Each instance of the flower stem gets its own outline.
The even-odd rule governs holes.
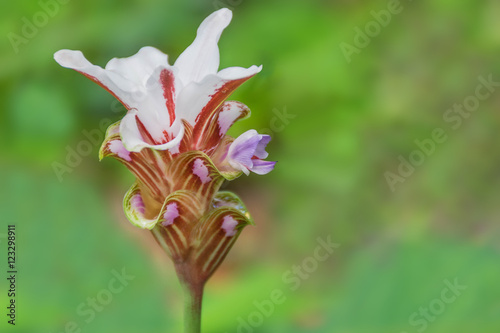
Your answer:
[[[203,291],[203,285],[190,285],[183,281],[184,287],[184,294],[185,302],[184,317],[185,333],[201,333],[201,310]]]
[[[205,281],[199,279],[196,274],[193,274],[193,270],[189,262],[180,262],[175,265],[178,276],[184,292],[184,317],[185,333],[201,333],[201,309],[204,285]]]

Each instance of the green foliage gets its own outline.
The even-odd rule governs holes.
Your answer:
[[[110,58],[130,56],[147,44],[168,53],[172,62],[192,40],[201,20],[223,3],[234,10],[234,20],[220,39],[221,67],[264,65],[263,71],[246,83],[231,97],[248,105],[253,115],[230,129],[235,136],[251,128],[271,133],[270,160],[279,160],[275,171],[265,177],[243,176],[226,186],[243,200],[257,225],[246,227],[228,257],[207,285],[202,323],[205,332],[236,332],[241,322],[264,320],[252,332],[299,332],[344,333],[417,332],[421,326],[410,324],[410,315],[440,298],[446,280],[458,279],[468,288],[426,327],[425,332],[499,332],[498,200],[500,153],[498,105],[500,91],[494,91],[473,111],[451,123],[444,118],[446,111],[475,93],[481,77],[500,81],[500,65],[497,52],[500,41],[500,7],[496,1],[401,1],[402,11],[347,62],[340,43],[354,44],[356,26],[363,30],[374,19],[371,13],[387,9],[387,1],[287,1],[283,0],[161,1],[89,1],[61,3],[55,14],[26,42],[13,47],[8,37],[11,32],[21,36],[24,23],[43,10],[38,1],[5,2],[0,15],[0,30],[4,40],[0,45],[0,137],[2,143],[0,207],[2,215],[0,237],[6,233],[6,224],[17,224],[19,269],[18,324],[13,330],[2,315],[1,331],[61,333],[68,322],[75,321],[83,332],[181,332],[182,322],[182,294],[170,261],[147,232],[131,227],[122,212],[121,199],[134,180],[124,167],[111,159],[98,162],[98,145],[86,133],[104,136],[100,123],[118,121],[123,114],[108,93],[79,74],[57,66],[51,55],[61,48],[81,49],[91,62],[103,66]],[[392,192],[384,173],[398,173],[399,156],[407,160],[419,148],[415,142],[429,140],[434,129],[442,128],[447,136],[403,182],[397,182]],[[91,319],[78,313],[78,308],[107,288],[114,271],[123,269],[135,278]],[[314,258],[319,238],[328,236],[340,246],[325,261]],[[264,303],[277,288],[287,300],[274,306],[268,317],[253,302]],[[314,259],[318,266],[292,291],[294,266],[310,268]],[[0,282],[0,306],[6,306],[5,279]],[[6,261],[5,239],[1,239],[2,261]]]

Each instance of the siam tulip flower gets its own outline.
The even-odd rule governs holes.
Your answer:
[[[226,134],[233,123],[250,115],[248,107],[238,101],[226,101],[229,95],[244,82],[262,70],[262,66],[234,67],[219,70],[218,40],[232,18],[231,10],[222,9],[213,13],[203,21],[192,44],[170,65],[166,54],[152,47],[145,47],[129,58],[115,58],[109,61],[104,68],[91,64],[80,51],[62,50],[55,53],[54,58],[61,66],[76,70],[100,85],[118,99],[127,108],[127,114],[118,122],[109,127],[100,150],[100,158],[111,156],[123,163],[136,177],[136,181],[124,197],[124,210],[129,220],[138,227],[151,230],[155,238],[172,259],[180,279],[192,297],[192,303],[188,303],[187,331],[198,332],[202,290],[205,283],[221,263],[245,226],[253,222],[245,207],[234,193],[219,190],[224,180],[232,180],[244,173],[266,174],[274,168],[275,162],[265,161],[268,155],[265,149],[271,138],[251,130],[234,139]]]

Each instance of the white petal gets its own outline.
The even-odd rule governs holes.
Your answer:
[[[179,81],[174,79],[175,75],[173,68],[157,67],[146,83],[145,91],[143,95],[136,94],[134,102],[138,105],[137,109],[139,118],[153,139],[159,143],[164,141],[165,135],[165,131],[170,134],[172,132],[170,128],[175,120],[175,102],[176,104],[175,88],[167,94],[167,90],[163,86],[161,78],[162,74],[168,72],[171,79],[175,81]],[[175,87],[175,82],[172,82]]]
[[[218,76],[223,79],[228,80],[234,80],[250,76],[252,76],[258,73],[262,70],[263,66],[262,65],[258,66],[252,65],[252,66],[248,68],[238,67],[230,67],[223,69],[217,73],[217,77]]]
[[[215,74],[218,70],[220,58],[217,44],[223,30],[227,27],[231,20],[232,16],[232,12],[228,8],[223,8],[213,13],[202,22],[197,31],[197,36],[191,45],[179,56],[174,65],[180,69],[180,78],[185,86],[192,81],[197,82],[201,81],[207,74]]]
[[[53,56],[62,66],[74,69],[80,72],[101,84],[113,94],[130,110],[135,110],[134,114],[138,114],[141,122],[156,142],[161,143],[165,142],[165,131],[170,134],[170,119],[164,91],[160,78],[162,71],[168,70],[174,73],[174,69],[168,65],[168,60],[166,55],[151,47],[145,47],[132,57],[120,59],[112,59],[104,69],[89,62],[80,51],[60,50]],[[129,116],[122,126],[130,138],[125,144],[129,147],[141,147],[139,143],[144,141],[138,131],[134,116]],[[172,114],[175,114],[175,95],[171,100]],[[176,84],[177,89],[181,89],[179,84]],[[164,65],[155,65],[162,62]]]
[[[158,150],[162,150],[171,149],[179,145],[184,135],[185,130],[184,126],[180,126],[180,129],[178,133],[175,138],[168,142],[164,144],[158,145],[148,145],[148,147]]]
[[[180,80],[175,80],[175,69],[171,67],[158,66],[145,83],[144,92],[133,94],[133,102],[136,107],[137,114],[140,120],[152,138],[158,143],[163,143],[165,139],[165,132],[170,134],[174,131],[170,128],[176,118],[175,113],[176,91],[181,89],[180,85],[175,83]],[[174,89],[170,90],[169,87],[164,87],[163,83],[167,84],[168,82],[162,81],[162,75],[168,73],[167,77],[173,81]]]
[[[154,102],[156,112],[158,113],[157,118],[162,120],[167,119],[168,121],[168,125],[171,126],[170,119],[170,113],[175,116],[175,106],[178,93],[182,90],[182,85],[177,77],[178,71],[176,67],[162,67],[164,66],[155,68],[153,73],[147,81],[145,86],[148,97],[154,99],[153,104]],[[167,82],[161,79],[166,76],[174,82]],[[164,86],[164,83],[168,85],[170,86]],[[166,75],[167,71],[169,75]]]
[[[222,77],[218,74],[213,74],[206,76],[200,83],[192,82],[183,88],[177,99],[176,110],[176,115],[188,121],[192,125],[194,125],[198,115],[203,109],[209,103],[225,84],[230,83],[231,81],[248,78],[260,71],[259,67],[253,66],[243,71],[237,71],[242,76],[232,76],[226,75],[226,77],[231,77],[230,79]],[[228,97],[232,91],[232,90],[227,92]],[[225,95],[226,92],[222,91]]]
[[[129,109],[135,107],[134,103],[133,94],[140,90],[140,87],[122,76],[114,72],[107,71],[98,66],[92,64],[85,58],[81,51],[65,50],[60,50],[54,54],[54,58],[61,66],[75,70],[85,75],[98,83],[108,90]]]
[[[182,139],[184,132],[184,127],[179,125],[177,134],[174,139],[164,144],[156,145],[152,145],[145,142],[138,128],[136,120],[137,110],[130,110],[127,114],[122,120],[120,124],[120,132],[123,144],[128,151],[134,152],[138,152],[144,148],[151,148],[157,150],[163,150],[170,149],[178,145]]]
[[[147,145],[144,141],[140,132],[137,126],[136,118],[137,112],[136,110],[131,110],[124,116],[120,123],[120,133],[122,140],[122,142],[127,150],[134,152],[138,152]]]
[[[171,71],[175,79],[174,84],[174,88],[176,92],[176,96],[181,91],[183,86],[181,82],[178,78],[179,74],[179,69],[173,66],[165,65],[167,66],[159,66],[154,69],[152,73],[148,79],[145,83],[145,87],[147,91],[156,91],[163,96],[162,84],[160,80],[160,76],[162,71],[166,70]]]
[[[140,49],[135,55],[125,58],[114,58],[109,61],[104,69],[115,72],[135,83],[142,85],[144,85],[157,67],[161,66],[168,67],[168,55],[167,55],[155,48],[147,46]]]
[[[209,75],[200,83],[192,82],[182,90],[178,96],[176,106],[176,115],[184,119],[194,126],[196,118],[198,115],[211,99],[216,90],[220,88],[225,83],[221,79],[214,75]]]
[[[217,120],[219,128],[219,136],[221,137],[226,134],[228,130],[231,126],[236,120],[238,118],[242,116],[242,114],[250,112],[247,106],[242,103],[234,101],[228,101],[223,104],[222,109],[220,112]]]

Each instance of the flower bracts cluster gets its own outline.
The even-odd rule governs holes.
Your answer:
[[[251,220],[242,202],[232,193],[219,191],[222,182],[252,172],[265,175],[274,168],[275,162],[265,161],[268,155],[265,148],[271,138],[251,130],[234,139],[226,134],[233,123],[250,115],[248,107],[238,101],[226,101],[229,95],[244,82],[259,72],[263,67],[252,66],[248,68],[230,67],[219,71],[219,57],[218,42],[221,34],[232,18],[231,10],[221,9],[205,19],[198,29],[196,39],[178,58],[173,65],[169,65],[167,55],[152,47],[145,47],[129,58],[111,59],[104,68],[91,64],[80,51],[62,50],[55,54],[56,61],[62,66],[76,70],[96,82],[116,97],[128,110],[123,119],[109,127],[100,151],[100,158],[111,156],[123,163],[136,177],[136,181],[124,198],[125,212],[130,221],[139,227],[152,230],[154,235],[176,263],[189,263],[196,268],[197,279],[205,282],[222,261],[241,231]]]

